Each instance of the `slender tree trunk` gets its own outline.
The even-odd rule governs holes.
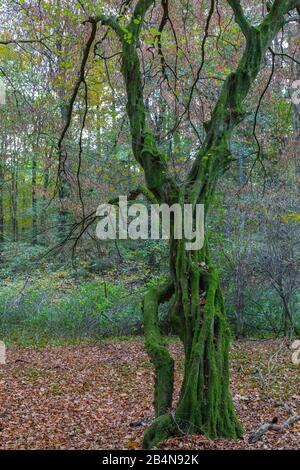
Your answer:
[[[14,153],[12,161],[11,184],[10,202],[11,212],[12,237],[13,242],[19,242],[19,235],[18,212],[18,163],[16,157]]]
[[[43,228],[42,232],[43,234],[41,237],[40,244],[41,242],[47,246],[48,240],[49,242],[47,233],[48,223],[47,201],[50,177],[48,159],[51,156],[46,155],[43,164],[43,186],[42,207],[43,224]]]
[[[60,155],[63,161],[60,164],[58,179],[58,187],[59,185],[58,194],[59,202],[58,225],[58,240],[62,242],[66,239],[68,232],[67,224],[68,224],[70,216],[70,212],[67,207],[71,189],[67,175],[69,166],[69,159],[66,151],[64,155]],[[64,125],[68,119],[68,107],[66,103],[66,93],[64,89],[59,89],[60,111],[61,119]],[[56,42],[56,49],[58,61],[58,67],[60,74],[64,75],[65,71],[61,63],[65,58],[63,54],[63,31],[60,31],[61,36]],[[57,3],[57,7],[60,8],[60,1],[58,0]]]
[[[238,157],[238,165],[239,179],[238,183],[241,190],[242,189],[246,182],[245,169],[244,155],[243,155],[242,151],[240,151]],[[242,212],[240,220],[240,229],[241,235],[244,231],[245,225],[245,214],[246,213]]]
[[[36,153],[37,152],[33,151],[32,162],[32,243],[33,245],[37,244],[37,195],[36,191],[37,177],[37,166]]]
[[[69,159],[67,155],[64,158],[63,167],[63,171],[59,173],[59,192],[58,190],[59,204],[60,204],[58,217],[59,221],[59,225],[58,238],[60,241],[64,241],[68,233],[68,225],[70,217],[70,212],[68,208],[68,202],[70,195],[70,184],[67,178],[67,174],[69,165]],[[61,108],[61,116],[64,123],[67,119],[67,107],[62,103]]]
[[[292,103],[293,130],[294,132],[294,150],[295,148],[294,157],[294,171],[295,179],[294,177],[296,190],[299,196],[300,184],[299,185],[300,170],[300,149],[299,151],[300,145],[300,105],[296,105],[295,103]],[[295,76],[300,78],[300,65],[292,63],[295,68]],[[297,28],[299,35],[300,33],[300,23],[298,23]]]
[[[284,335],[291,338],[293,337],[296,329],[293,318],[293,316],[290,310],[289,303],[288,299],[285,296],[282,292],[281,297],[281,298],[283,306],[284,326]]]
[[[236,326],[236,338],[244,338],[244,331],[245,323],[244,318],[245,300],[244,291],[245,287],[244,284],[243,279],[238,276],[244,276],[244,272],[239,272],[239,269],[237,269],[236,284],[236,289],[234,303],[235,308]]]

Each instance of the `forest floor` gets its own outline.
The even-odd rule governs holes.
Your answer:
[[[6,365],[0,365],[0,449],[140,449],[144,431],[153,417],[152,397],[153,389],[153,371],[140,340],[106,340],[93,345],[79,345],[34,347],[8,346]],[[300,449],[300,420],[283,432],[268,431],[263,439],[252,445],[248,444],[249,434],[262,423],[277,417],[280,424],[290,416],[287,410],[277,404],[282,402],[300,414],[300,369],[293,365],[289,346],[281,341],[241,341],[234,344],[231,351],[232,389],[236,409],[245,429],[245,437],[236,441],[222,440],[211,441],[202,436],[182,436],[168,440],[160,449]],[[177,361],[176,394],[178,398],[183,367],[181,345],[177,342],[171,342],[170,348]]]

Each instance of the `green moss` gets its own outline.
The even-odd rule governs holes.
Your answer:
[[[154,405],[156,416],[160,416],[168,411],[172,405],[174,375],[174,362],[168,350],[168,348],[161,334],[158,319],[158,309],[159,303],[169,299],[173,292],[173,284],[169,282],[155,288],[151,288],[144,297],[143,308],[143,313],[145,336],[146,339],[145,344],[147,351],[155,368],[155,382]]]
[[[143,449],[151,449],[171,436],[179,432],[173,417],[169,414],[164,414],[166,415],[161,416],[154,420],[150,427],[149,427],[145,433],[143,441]]]

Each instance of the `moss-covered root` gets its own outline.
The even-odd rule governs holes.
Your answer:
[[[173,418],[171,414],[165,414],[155,419],[145,433],[143,443],[143,449],[150,449],[156,446],[170,437],[178,433],[178,429]]]
[[[143,307],[143,314],[145,338],[145,343],[146,349],[155,368],[156,373],[155,378],[154,405],[156,417],[165,414],[172,406],[174,375],[174,361],[170,354],[160,331],[158,319],[158,308],[159,304],[169,300],[174,291],[173,282],[168,282],[160,286],[152,288],[148,291],[144,298]]]

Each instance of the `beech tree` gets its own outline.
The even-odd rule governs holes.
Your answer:
[[[226,316],[218,272],[211,259],[207,233],[202,250],[190,251],[185,250],[185,240],[175,240],[173,220],[170,244],[170,277],[164,284],[150,289],[144,297],[143,312],[146,347],[156,372],[154,400],[156,418],[145,433],[144,447],[151,448],[170,436],[180,433],[202,433],[211,438],[237,438],[244,433],[235,411],[229,389],[229,354],[230,332]],[[151,103],[145,103],[141,59],[139,51],[140,39],[150,9],[155,6],[154,0],[125,1],[127,22],[124,27],[124,16],[108,14],[109,8],[103,8],[100,14],[86,18],[84,24],[90,26],[91,30],[84,52],[79,75],[69,107],[67,123],[60,141],[60,148],[71,119],[73,106],[81,84],[87,85],[85,80],[86,66],[100,26],[108,27],[116,36],[121,48],[121,69],[127,96],[127,109],[134,157],[144,170],[146,187],[144,191],[152,201],[169,204],[191,204],[195,209],[197,204],[205,204],[206,217],[212,203],[218,180],[230,166],[232,159],[230,144],[234,130],[241,123],[245,116],[244,102],[261,70],[270,45],[287,21],[287,15],[295,8],[300,9],[300,0],[276,0],[268,3],[268,11],[259,24],[252,25],[240,0],[226,0],[244,37],[245,48],[235,70],[228,74],[221,88],[209,120],[204,123],[206,135],[182,184],[170,171],[165,153],[150,126]],[[159,328],[158,315],[159,304],[170,300],[169,316],[174,331],[182,341],[185,355],[184,376],[179,400],[175,411],[172,411],[174,376],[174,363]],[[168,0],[161,0],[163,15],[157,34],[160,35],[168,18]],[[210,20],[217,4],[212,0],[207,14],[206,39]],[[205,57],[203,53],[199,75]],[[164,59],[159,46],[162,63]]]

